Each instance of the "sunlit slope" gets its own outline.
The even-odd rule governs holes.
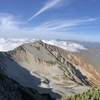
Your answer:
[[[36,41],[38,42],[24,44],[17,48],[12,51],[6,52],[1,52],[0,55],[0,67],[1,65],[6,75],[12,78],[18,82],[22,85],[27,87],[31,87],[36,89],[40,92],[38,93],[48,93],[53,97],[61,98],[61,95],[69,95],[74,94],[79,92],[83,92],[84,90],[88,88],[88,86],[95,85],[95,86],[100,85],[100,79],[99,74],[94,67],[90,64],[85,63],[83,59],[80,59],[82,58],[74,55],[76,54],[67,51],[58,47],[51,45],[46,44],[41,41]]]

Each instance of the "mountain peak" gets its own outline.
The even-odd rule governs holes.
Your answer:
[[[18,82],[22,85],[28,87],[37,89],[39,92],[40,93],[51,93],[49,94],[53,97],[60,98],[61,95],[67,95],[73,94],[73,92],[67,90],[70,88],[74,90],[74,93],[85,91],[83,90],[89,88],[89,86],[96,86],[100,85],[100,75],[96,69],[90,64],[85,62],[83,58],[82,60],[82,56],[77,56],[81,53],[76,53],[70,52],[54,45],[47,44],[40,40],[39,41],[28,43],[26,43],[20,46],[13,50],[6,53],[2,53],[1,51],[0,58],[0,65],[5,68],[4,73],[5,71],[5,74]],[[77,90],[76,88],[77,86]]]

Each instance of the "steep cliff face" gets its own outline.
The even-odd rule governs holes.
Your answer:
[[[41,41],[39,41],[32,43],[24,44],[17,48],[12,51],[6,52],[1,52],[0,55],[0,64],[1,68],[3,68],[5,74],[11,78],[18,82],[23,86],[37,89],[40,94],[47,93],[49,93],[52,97],[53,98],[61,98],[61,95],[69,95],[74,94],[78,92],[83,92],[84,90],[90,88],[87,86],[93,85],[98,86],[96,85],[100,85],[100,79],[99,74],[93,66],[84,62],[81,58],[81,57],[76,56],[75,54],[62,49],[55,46],[46,44]]]

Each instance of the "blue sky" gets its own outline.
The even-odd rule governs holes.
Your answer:
[[[68,39],[68,40],[72,39],[76,40],[95,41],[100,41],[99,36],[100,38],[100,0],[0,0],[0,37],[7,38],[28,38],[47,39]]]

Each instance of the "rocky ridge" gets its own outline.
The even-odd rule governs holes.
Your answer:
[[[53,98],[61,98],[62,95],[66,95],[66,96],[74,94],[79,92],[83,92],[84,90],[90,88],[88,87],[93,85],[96,86],[100,85],[100,79],[99,74],[95,68],[91,65],[86,63],[80,58],[74,55],[75,54],[62,49],[55,46],[46,44],[41,41],[36,41],[38,42],[24,44],[21,46],[17,48],[12,51],[0,53],[0,67],[1,65],[3,69],[5,74],[11,78],[18,82],[25,87],[35,88],[41,94],[45,93],[49,93],[52,97]]]

